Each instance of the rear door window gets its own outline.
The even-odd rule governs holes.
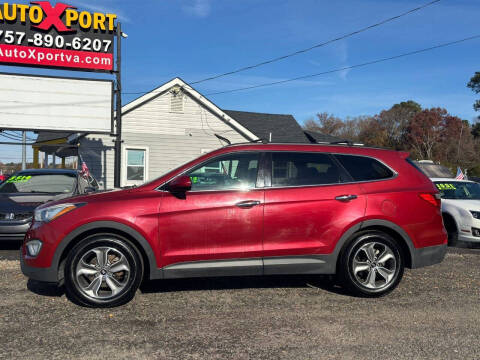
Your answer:
[[[391,178],[394,176],[394,172],[379,161],[375,159],[370,157],[350,155],[342,155],[336,154],[335,157],[347,171],[352,177],[356,181],[368,181],[379,180]]]
[[[346,181],[347,176],[336,164],[329,154],[315,153],[283,152],[272,153],[272,186],[280,187],[283,186],[300,186],[319,185],[341,183]]]

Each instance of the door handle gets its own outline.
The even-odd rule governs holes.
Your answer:
[[[357,198],[357,195],[343,195],[335,197],[335,200],[343,202],[348,202]]]
[[[237,207],[244,208],[251,208],[260,204],[262,202],[258,201],[248,200],[247,201],[243,201],[236,204]]]

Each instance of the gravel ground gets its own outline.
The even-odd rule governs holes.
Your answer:
[[[450,249],[444,263],[413,271],[407,270],[399,288],[387,297],[376,299],[355,298],[345,294],[341,288],[331,286],[326,278],[300,276],[181,280],[150,283],[142,288],[132,302],[120,308],[99,310],[82,308],[71,303],[60,290],[27,280],[20,272],[16,250],[0,250],[0,359],[88,359],[92,358],[139,359],[405,359],[480,359],[480,249]]]

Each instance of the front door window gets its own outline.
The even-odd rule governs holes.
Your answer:
[[[246,190],[255,188],[257,177],[259,158],[259,153],[245,153],[241,154],[228,155],[209,162],[194,169],[187,174],[191,178],[192,184],[192,191],[236,190]]]

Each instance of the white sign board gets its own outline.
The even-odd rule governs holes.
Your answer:
[[[0,129],[25,130],[45,130],[99,133],[112,133],[112,120],[113,82],[109,80],[93,80],[38,76],[28,76],[13,74],[0,74]]]

